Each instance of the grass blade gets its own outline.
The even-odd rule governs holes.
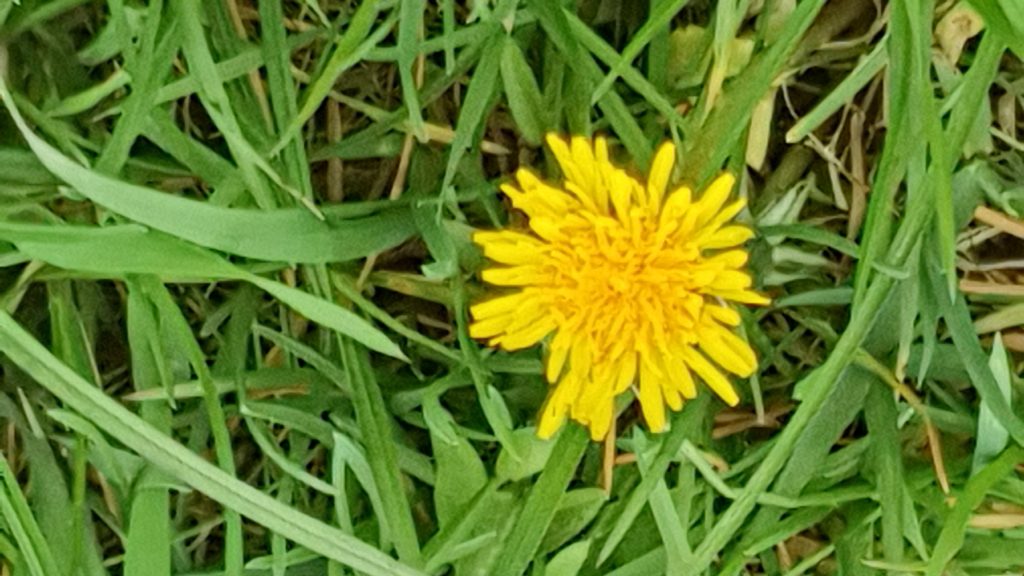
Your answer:
[[[1024,444],[1024,422],[1013,410],[1002,393],[999,385],[989,366],[989,359],[983,350],[973,327],[970,314],[963,296],[958,294],[953,302],[949,301],[944,282],[939,277],[939,272],[933,268],[927,267],[933,297],[937,300],[940,313],[948,328],[954,344],[969,375],[973,385],[978,391],[983,401],[996,419],[1018,444]]]
[[[382,211],[379,215],[350,219],[329,218],[323,222],[303,209],[284,209],[267,211],[227,208],[174,196],[105,176],[81,166],[32,133],[19,115],[5,88],[0,88],[0,92],[29,144],[47,169],[97,203],[138,222],[203,246],[246,257],[283,262],[321,263],[356,259],[397,245],[409,237],[415,229],[410,213],[402,208]]]
[[[521,49],[513,38],[510,36],[505,39],[500,66],[502,82],[510,110],[524,139],[535,147],[542,144],[544,133],[552,123],[547,120],[541,93],[535,77]]]
[[[641,52],[654,38],[690,0],[666,0],[657,3],[649,17],[642,27],[635,33],[621,53],[618,62],[614,63],[605,77],[597,86],[591,98],[591,105],[596,104],[612,86],[614,82],[631,64]]]
[[[969,480],[963,492],[958,498],[954,507],[942,524],[942,529],[925,572],[925,576],[942,576],[946,571],[947,566],[964,544],[964,540],[970,518],[974,510],[983,500],[988,492],[1000,481],[1014,474],[1014,468],[1024,460],[1024,448],[1013,445]]]
[[[381,498],[391,535],[400,558],[407,563],[416,566],[422,565],[423,561],[409,504],[402,486],[393,437],[394,432],[392,422],[366,353],[358,349],[350,340],[339,338],[339,345],[344,370],[351,387],[357,417],[366,451]]]
[[[148,231],[138,226],[113,226],[102,228],[0,223],[0,238],[15,244],[19,250],[35,259],[66,269],[84,271],[112,278],[122,278],[131,274],[147,274],[174,281],[220,280],[242,280],[255,284],[307,318],[354,339],[371,349],[396,358],[406,359],[401,349],[387,336],[367,321],[341,306],[303,291],[246,271],[207,251],[158,232]]]
[[[424,0],[400,0],[397,44],[399,75],[410,126],[417,139],[422,142],[426,141],[426,136],[417,87],[413,75],[413,67],[418,54],[418,46],[423,25]]]
[[[691,428],[683,423],[688,413],[698,413],[707,407],[709,400],[707,395],[703,394],[688,403],[681,415],[676,417],[669,432],[661,437],[661,447],[647,469],[641,482],[631,493],[611,532],[606,539],[598,555],[597,561],[599,565],[604,563],[619,545],[647,503],[651,495],[679,451]]]
[[[581,427],[571,424],[562,431],[544,470],[529,492],[525,506],[501,552],[497,564],[492,572],[492,576],[519,576],[524,573],[542,541],[544,535],[557,510],[559,501],[569,484],[589,442],[586,431]]]
[[[348,566],[372,576],[422,576],[421,572],[400,563],[352,536],[286,506],[249,485],[234,478],[158,431],[81,378],[56,358],[28,333],[7,312],[0,312],[0,349],[17,365],[70,407],[102,426],[107,433],[167,473],[217,501],[288,539]]]
[[[447,194],[455,175],[460,162],[472,144],[473,139],[482,135],[479,129],[493,101],[493,96],[498,86],[500,66],[504,44],[499,35],[500,31],[496,29],[485,45],[469,85],[463,105],[460,111],[453,140],[450,149],[441,189],[443,194]]]
[[[805,115],[786,132],[785,138],[788,143],[800,142],[805,138],[846,103],[852,101],[855,95],[869,83],[885,66],[888,58],[887,51],[888,37],[883,37],[871,52],[861,60],[850,74],[823,99],[816,105],[812,111]]]
[[[598,65],[577,41],[567,14],[557,3],[546,0],[528,0],[528,4],[547,34],[549,41],[553,43],[562,55],[567,65],[590,83],[597,83],[602,75]],[[653,148],[643,133],[634,117],[618,94],[610,91],[598,104],[640,170],[645,172],[653,156]]]
[[[16,476],[10,468],[5,458],[0,458],[0,510],[0,514],[18,545],[23,560],[27,565],[31,576],[48,576],[61,573],[49,549],[46,538],[36,522],[20,488]]]
[[[360,49],[369,35],[372,27],[377,18],[379,11],[379,0],[368,0],[360,3],[345,32],[338,40],[331,56],[319,75],[308,88],[297,115],[282,133],[271,154],[275,154],[284,148],[291,139],[295,138],[308,120],[314,115],[330,92],[338,78],[343,72],[358,62],[359,57],[353,57]],[[389,28],[394,22],[385,24]],[[372,46],[365,46],[366,52]]]
[[[713,110],[699,130],[692,130],[694,135],[685,146],[682,158],[686,159],[682,167],[683,180],[700,186],[719,170],[746,128],[750,116],[756,104],[768,90],[800,39],[824,5],[823,0],[808,0],[800,3],[787,20],[785,28],[777,39],[770,47],[755,58],[741,76],[729,86],[720,100],[721,104]]]
[[[898,415],[892,391],[876,379],[872,378],[865,409],[871,441],[872,461],[871,465],[875,473],[881,506],[882,528],[882,544],[886,561],[897,563],[903,561],[903,517],[904,505],[903,498],[904,488],[903,467],[899,449],[900,445],[896,427]]]

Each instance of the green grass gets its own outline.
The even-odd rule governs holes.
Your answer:
[[[0,575],[31,576],[577,575],[1020,574],[1024,569],[1024,421],[1021,415],[1021,241],[1024,181],[1024,9],[1015,1],[890,2],[884,15],[862,0],[595,0],[161,1],[0,0],[0,430]],[[536,439],[533,426],[545,392],[541,351],[493,352],[469,338],[467,305],[484,295],[470,232],[517,221],[496,187],[522,165],[558,176],[541,140],[551,132],[609,135],[618,161],[644,172],[662,140],[679,143],[677,179],[700,186],[724,168],[735,173],[752,208],[740,216],[758,232],[749,245],[753,274],[774,305],[745,311],[742,330],[761,358],[757,375],[738,385],[745,402],[729,410],[706,392],[675,415],[666,434],[649,434],[632,406],[620,417],[611,492],[602,491],[603,448],[574,425],[549,442]],[[1010,218],[994,229],[971,216],[982,204]]]

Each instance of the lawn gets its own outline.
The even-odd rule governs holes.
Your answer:
[[[1024,5],[1018,0],[263,0],[0,0],[0,576],[437,576],[870,575],[981,576],[1024,573],[1024,413],[1019,369],[1024,352]],[[544,240],[604,264],[606,240],[564,230],[607,230],[652,218],[666,235],[706,225],[728,196],[736,242],[702,239],[709,248],[662,270],[600,267],[558,308],[510,298],[503,306],[519,333],[488,332],[483,303],[510,293],[495,261],[518,262]],[[583,193],[575,183],[615,169],[647,213],[621,208],[623,186]],[[731,284],[685,267],[704,258],[732,258]],[[687,338],[685,363],[643,358],[673,358],[658,335],[664,326]],[[585,333],[565,349],[566,306],[589,313]],[[570,385],[583,387],[564,425],[548,411]],[[724,335],[688,313],[691,304],[735,325]],[[622,394],[612,395],[610,365],[622,370]],[[519,238],[524,244],[489,247],[486,238]],[[620,344],[633,364],[612,363]],[[581,205],[610,216],[582,219]],[[549,276],[577,278],[568,264]],[[649,381],[683,392],[650,392]],[[588,297],[615,288],[611,301]],[[684,186],[694,202],[672,198]]]

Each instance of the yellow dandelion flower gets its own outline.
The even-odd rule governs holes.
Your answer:
[[[614,399],[633,386],[648,427],[657,432],[665,429],[665,404],[675,411],[698,392],[694,381],[700,379],[730,406],[740,399],[723,371],[745,378],[756,369],[756,357],[750,346],[733,332],[741,317],[728,303],[767,304],[769,300],[751,290],[751,277],[743,270],[749,256],[740,246],[753,235],[749,228],[727,223],[745,207],[743,199],[726,203],[735,179],[723,173],[696,199],[686,186],[667,192],[676,152],[671,142],[658,149],[646,185],[611,163],[606,140],[574,137],[568,142],[550,134],[546,140],[566,178],[561,187],[546,183],[526,168],[517,171],[518,186],[504,185],[502,190],[529,219],[529,231],[483,231],[473,235],[486,257],[496,264],[481,273],[485,282],[511,291],[472,306],[471,336],[506,350],[526,349],[551,335],[545,367],[546,378],[553,387],[541,412],[538,435],[550,438],[568,417],[588,427],[594,440],[603,439],[612,424]]]

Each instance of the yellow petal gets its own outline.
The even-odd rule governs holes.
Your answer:
[[[757,368],[757,358],[755,353],[750,344],[734,333],[728,330],[720,329],[720,337],[724,345],[728,347],[735,355],[739,357],[747,368],[746,372],[735,372],[738,376],[747,377],[751,375]]]
[[[581,423],[588,424],[593,422],[595,414],[601,411],[604,405],[612,401],[612,382],[613,376],[609,370],[596,370],[591,373],[589,382],[581,388],[581,392],[572,408],[572,417]]]
[[[570,348],[570,372],[584,377],[589,374],[592,368],[591,343],[590,338],[585,334],[581,334],[575,339],[574,343]]]
[[[721,291],[715,291],[714,295],[723,299],[746,304],[761,305],[767,305],[771,303],[770,299],[752,291],[746,290],[731,290],[729,291],[723,290]]]
[[[739,398],[731,384],[705,357],[692,348],[688,347],[683,350],[683,358],[687,365],[724,401],[731,406],[738,404]]]
[[[570,141],[570,150],[578,175],[577,184],[591,202],[595,201],[594,192],[596,181],[599,175],[593,152],[591,141],[587,138],[580,136],[573,136]]]
[[[528,169],[521,169],[515,174],[523,191],[518,196],[508,190],[506,185],[501,188],[512,200],[515,207],[522,210],[532,217],[535,215],[556,218],[564,216],[567,212],[578,207],[578,201],[569,194],[559,188],[549,185]]]
[[[501,264],[514,265],[523,265],[537,263],[543,256],[543,247],[540,247],[526,243],[518,243],[490,243],[483,246],[483,252],[486,257],[493,261]]]
[[[526,327],[515,331],[509,331],[503,336],[497,339],[497,343],[503,348],[507,350],[518,350],[534,345],[556,328],[556,324],[554,319],[541,317],[537,321]]]
[[[567,180],[578,182],[583,181],[583,177],[575,163],[572,153],[568,144],[558,136],[553,134],[548,134],[546,141]]]
[[[673,191],[668,197],[662,210],[660,221],[660,226],[664,228],[669,226],[671,222],[678,224],[677,220],[681,219],[690,207],[692,199],[692,192],[687,186],[682,186]]]
[[[622,356],[618,362],[619,370],[614,387],[613,391],[616,395],[621,393],[631,386],[635,380],[637,369],[637,355],[632,351],[628,351]]]
[[[739,313],[733,309],[713,304],[709,304],[704,309],[711,318],[729,326],[737,326],[740,324],[741,320]]]
[[[575,181],[566,181],[564,184],[565,189],[571,193],[577,198],[587,211],[597,213],[596,203],[594,195],[594,187],[588,183],[582,183]]]
[[[697,226],[700,227],[720,211],[732,188],[735,181],[734,177],[728,173],[724,173],[715,179],[703,193],[700,199],[694,207],[698,212]]]
[[[469,336],[475,339],[484,339],[499,335],[504,332],[512,318],[506,315],[501,315],[483,320],[476,321],[470,324],[469,329]]]
[[[559,242],[564,241],[566,237],[558,223],[555,219],[544,217],[531,217],[529,223],[530,228],[542,238],[550,242]]]
[[[526,299],[527,295],[521,292],[497,297],[474,305],[470,307],[470,311],[473,318],[478,321],[501,315],[511,314],[515,313],[518,308]]]
[[[665,427],[665,410],[661,390],[661,383],[660,378],[649,371],[648,363],[641,362],[640,367],[639,397],[642,411],[649,428],[652,432],[662,432]]]
[[[751,278],[746,273],[735,270],[724,270],[719,272],[710,286],[712,292],[717,291],[730,291],[743,290],[750,287],[752,283]]]
[[[509,324],[506,331],[510,333],[526,330],[539,323],[546,323],[557,324],[555,315],[551,313],[550,307],[540,298],[534,296],[523,301],[521,305],[510,315],[513,319]]]
[[[514,203],[515,199],[524,197],[525,195],[523,191],[511,184],[507,183],[502,183],[499,187]],[[523,172],[529,172],[524,170],[523,170]]]
[[[683,405],[683,395],[677,379],[677,371],[674,365],[676,363],[669,361],[662,361],[665,376],[662,380],[662,392],[666,403],[672,410],[677,411],[681,409]]]
[[[727,222],[734,218],[746,205],[746,199],[740,199],[727,206],[719,212],[711,217],[707,223],[703,224],[700,233],[700,237],[709,236],[721,228]]]
[[[683,349],[690,346],[683,341],[676,340],[673,344],[670,357],[666,359],[666,366],[672,387],[679,391],[685,398],[692,399],[696,397],[696,387],[692,376],[685,363],[683,355]],[[680,408],[672,408],[677,410]]]
[[[542,439],[549,439],[563,426],[566,419],[567,406],[562,403],[555,402],[553,396],[545,404],[542,410],[537,431],[537,435]]]
[[[670,179],[675,159],[675,145],[670,141],[662,145],[658,150],[652,162],[647,184],[648,201],[655,212],[661,207],[667,186]]]
[[[749,376],[756,369],[756,360],[750,347],[734,347],[735,341],[725,342],[725,335],[740,340],[723,329],[715,332],[706,331],[699,340],[701,350],[716,363],[724,369],[741,377]]]
[[[549,383],[557,382],[563,370],[570,348],[572,341],[572,333],[566,329],[560,329],[555,335],[552,341],[546,366],[546,378]]]
[[[580,386],[580,379],[570,372],[557,384],[549,395],[542,410],[537,434],[543,439],[551,438],[563,425],[570,407],[578,395]]]
[[[636,182],[622,170],[614,170],[612,174],[609,193],[613,208],[618,219],[623,222],[627,220],[633,200],[633,191],[637,186]]]
[[[700,288],[708,286],[714,282],[717,277],[718,272],[716,270],[696,269],[690,273],[690,282],[693,287]]]
[[[733,247],[742,244],[748,240],[754,235],[752,230],[744,226],[732,225],[723,227],[701,243],[701,248],[706,249],[717,249]]]
[[[597,163],[597,167],[600,168],[606,167],[611,165],[609,157],[609,151],[607,139],[603,136],[599,136],[595,138],[594,149],[595,162]]]
[[[591,439],[596,442],[603,440],[607,434],[612,424],[614,403],[614,399],[607,399],[592,413],[589,423],[589,427]]]
[[[553,210],[550,202],[544,200],[543,196],[536,194],[530,194],[507,184],[503,184],[500,188],[510,200],[514,208],[523,211],[529,218],[539,217],[556,218],[561,216],[565,211]]]
[[[545,281],[550,275],[543,272],[536,266],[516,266],[505,268],[491,268],[484,270],[481,274],[482,281],[499,286],[521,286],[540,283]]]
[[[706,263],[713,266],[720,266],[723,268],[729,268],[734,269],[742,267],[748,260],[748,255],[746,251],[742,250],[731,250],[726,252],[720,253],[707,259]]]
[[[611,182],[610,176],[613,166],[609,158],[608,146],[606,138],[600,136],[595,139],[594,150],[594,154],[596,166],[595,178],[594,199],[601,214],[609,214],[609,190]]]

